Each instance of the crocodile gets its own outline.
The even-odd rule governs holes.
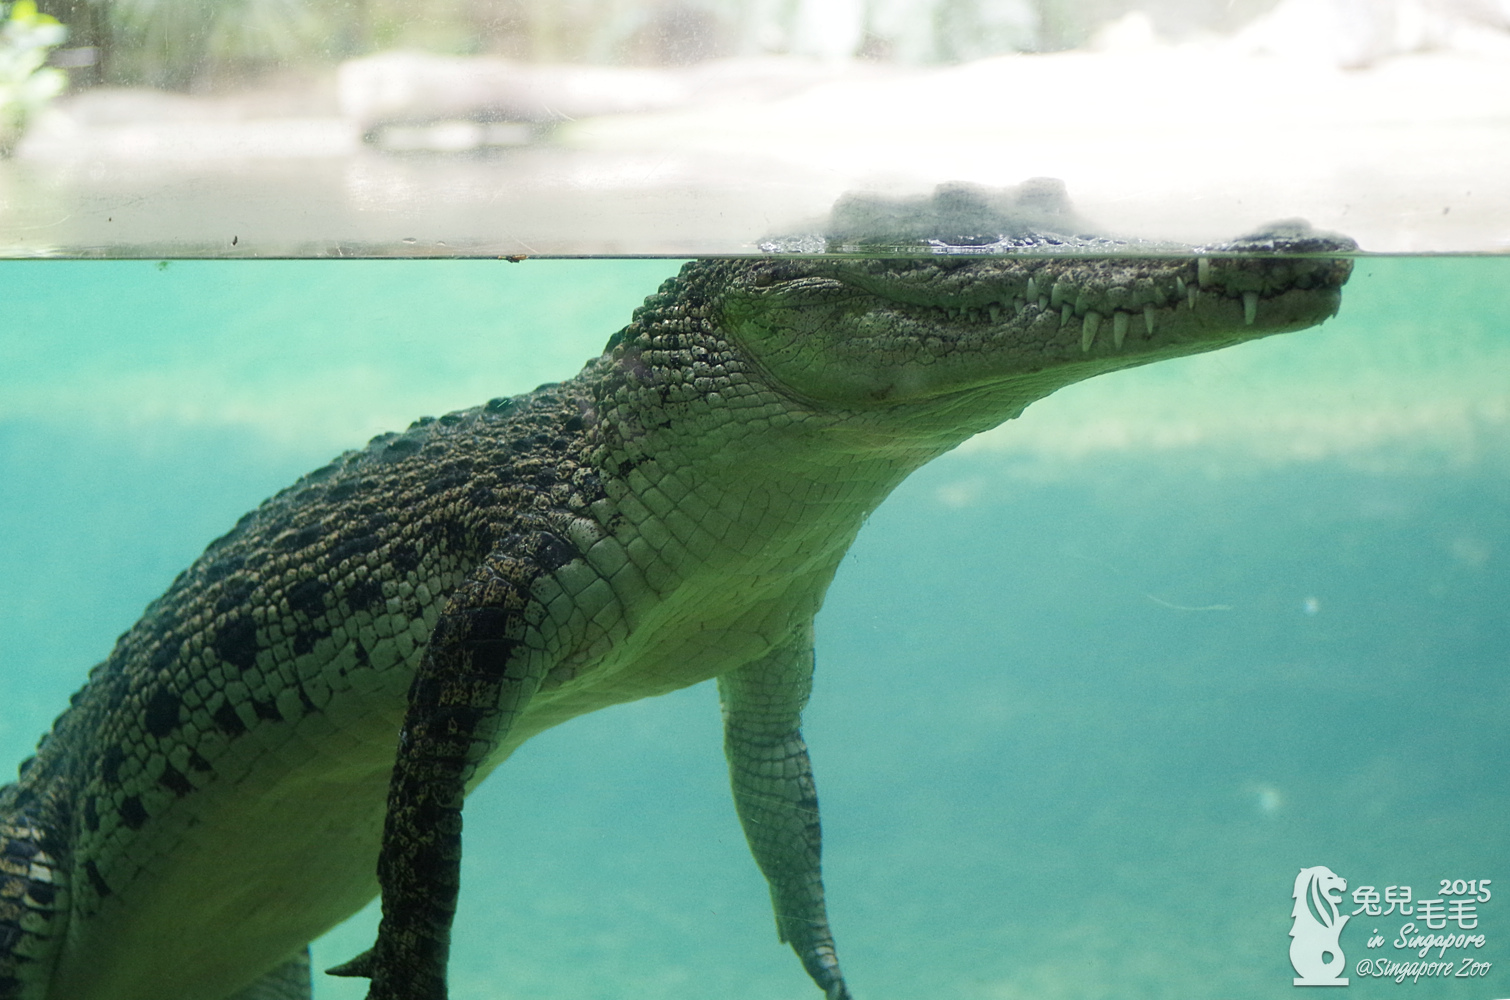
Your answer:
[[[717,679],[735,808],[770,892],[778,933],[829,1000],[849,998],[825,910],[816,788],[799,724],[813,678],[813,618],[843,556],[870,513],[911,471],[1064,386],[1096,375],[1316,325],[1336,313],[1354,245],[1291,222],[1224,244],[1166,252],[970,222],[992,205],[953,188],[901,211],[860,214],[918,252],[883,255],[836,223],[820,252],[693,260],[662,285],[575,378],[414,424],[340,456],[250,511],[196,560],[117,642],[0,795],[0,997],[4,1000],[306,1000],[312,993],[307,943],[381,894],[383,915],[373,948],[330,972],[370,978],[369,1000],[442,1000],[459,875],[464,796],[529,737],[583,713]]]

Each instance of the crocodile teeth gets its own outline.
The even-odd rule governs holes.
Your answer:
[[[988,307],[988,311],[990,319],[993,324],[998,322],[1000,317],[1001,309],[1000,305],[992,302]]]
[[[1192,311],[1195,307],[1199,292],[1196,286],[1187,286],[1187,300],[1188,306]]]
[[[1040,294],[1038,298],[1038,303],[1040,310],[1047,310],[1049,307],[1049,297],[1046,295]]]
[[[1061,313],[1060,326],[1062,327],[1068,324],[1073,315],[1073,306],[1065,302],[1061,307]]]
[[[1197,261],[1197,285],[1204,286],[1210,282],[1210,275],[1211,261],[1209,257],[1200,257]]]
[[[1035,276],[1029,276],[1027,283],[1024,297],[1030,299],[1038,297],[1037,285]]]
[[[1054,283],[1050,293],[1050,305],[1057,307],[1062,303],[1070,291],[1070,289],[1067,282],[1061,280]]]
[[[1176,287],[1178,296],[1183,297],[1186,295],[1187,286],[1185,280],[1180,276],[1176,275],[1175,278]]]
[[[1155,328],[1155,316],[1156,310],[1152,304],[1145,304],[1143,308],[1143,314],[1146,332],[1149,337],[1153,335]]]
[[[1089,351],[1095,340],[1102,317],[1098,312],[1091,310],[1086,313],[1083,322],[1081,345],[1083,353]]]
[[[1119,310],[1113,313],[1113,339],[1115,348],[1120,350],[1124,343],[1129,327],[1129,313]]]
[[[1252,325],[1255,323],[1259,298],[1259,294],[1255,291],[1248,291],[1243,293],[1244,315],[1246,325]]]

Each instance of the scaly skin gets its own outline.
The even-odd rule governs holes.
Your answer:
[[[602,354],[572,380],[415,425],[341,457],[264,503],[208,549],[119,641],[0,798],[0,999],[21,1000],[295,1000],[309,994],[305,944],[382,891],[384,913],[376,947],[336,971],[370,977],[372,1000],[441,1000],[458,878],[463,795],[530,736],[584,712],[718,678],[736,807],[771,891],[779,932],[830,1000],[848,997],[824,909],[816,794],[799,724],[812,673],[812,620],[838,564],[866,517],[912,470],[1064,385],[1110,371],[1314,325],[1336,312],[1348,260],[1276,255],[1274,249],[1341,252],[1349,245],[1294,233],[1230,247],[1253,256],[816,258],[693,261],[651,297]]]

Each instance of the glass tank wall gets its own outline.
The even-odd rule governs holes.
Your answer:
[[[1319,328],[1075,384],[916,472],[868,519],[818,615],[816,689],[804,723],[823,804],[829,908],[855,1000],[1282,1000],[1320,979],[1364,1000],[1499,1000],[1510,995],[1510,675],[1510,79],[1510,1],[1467,0],[0,0],[0,258],[142,258],[138,260],[0,260],[0,769],[22,761],[114,641],[202,550],[266,498],[368,438],[572,376],[689,255],[760,253],[772,238],[817,232],[842,193],[920,196],[949,181],[1005,189],[1036,177],[1062,180],[1078,216],[1103,235],[1206,244],[1288,217],[1354,237],[1361,248],[1338,315]],[[705,684],[575,719],[528,742],[472,796],[449,982],[453,1000],[786,1000],[820,995],[774,932],[767,892],[731,808],[715,691]],[[372,945],[376,903],[314,940],[317,971]],[[315,1000],[361,1000],[366,982],[315,975]],[[1345,970],[1317,975],[1330,907]],[[179,258],[483,257],[487,260],[183,260]]]
[[[751,252],[763,237],[803,230],[845,190],[918,193],[952,180],[1003,187],[1037,175],[1061,178],[1083,214],[1107,233],[1197,241],[1225,238],[1272,219],[1302,216],[1378,252],[1501,252],[1510,240],[1510,14],[1502,0],[1093,0],[293,0],[39,0],[13,0],[0,52],[0,253],[15,256],[223,256],[692,254]]]
[[[869,519],[818,615],[816,689],[804,719],[823,810],[826,885],[841,957],[857,1000],[1279,1000],[1302,995],[1290,956],[1296,873],[1322,865],[1348,881],[1339,903],[1349,986],[1324,992],[1353,1000],[1497,1000],[1510,995],[1510,770],[1510,337],[1510,259],[1362,257],[1336,317],[1319,328],[1081,382],[917,472]],[[193,559],[265,498],[370,436],[571,375],[677,265],[666,260],[488,262],[484,261],[0,261],[0,762],[7,778],[115,640]],[[768,895],[733,813],[711,684],[579,717],[528,742],[467,800],[461,899],[450,964],[454,1000],[817,1000],[821,997],[775,934]],[[1419,960],[1395,941],[1408,922],[1424,933],[1485,936],[1445,950],[1453,975],[1396,981],[1387,964]],[[315,942],[316,969],[347,960],[372,944],[376,906]],[[316,976],[316,1000],[362,1000],[364,981]]]

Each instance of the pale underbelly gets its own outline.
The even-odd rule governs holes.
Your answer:
[[[373,676],[341,706],[289,723],[257,728],[238,741],[238,754],[261,754],[236,781],[217,781],[185,798],[146,825],[130,847],[140,874],[103,901],[98,912],[72,922],[49,996],[71,1000],[222,1000],[369,902],[379,891],[375,873],[395,749],[414,661]],[[538,690],[493,753],[469,782],[468,792],[529,738],[581,714],[690,686],[763,655],[789,635],[795,621],[809,619],[817,601],[788,592],[775,602],[710,602],[706,590],[699,599],[661,601],[604,653],[570,663],[561,681]]]
[[[72,922],[49,996],[71,1000],[221,1000],[367,904],[379,892],[375,871],[401,714],[395,712],[387,724],[353,735],[313,717],[302,723],[269,728],[289,731],[282,747],[263,750],[263,761],[235,783],[216,783],[193,794],[143,828],[130,849],[142,871],[101,903],[98,912]],[[681,677],[648,677],[631,667],[608,674],[591,669],[564,691],[543,692],[521,715],[510,733],[469,785],[469,791],[531,736],[586,712],[682,687]],[[289,758],[303,754],[303,764],[288,766]]]

